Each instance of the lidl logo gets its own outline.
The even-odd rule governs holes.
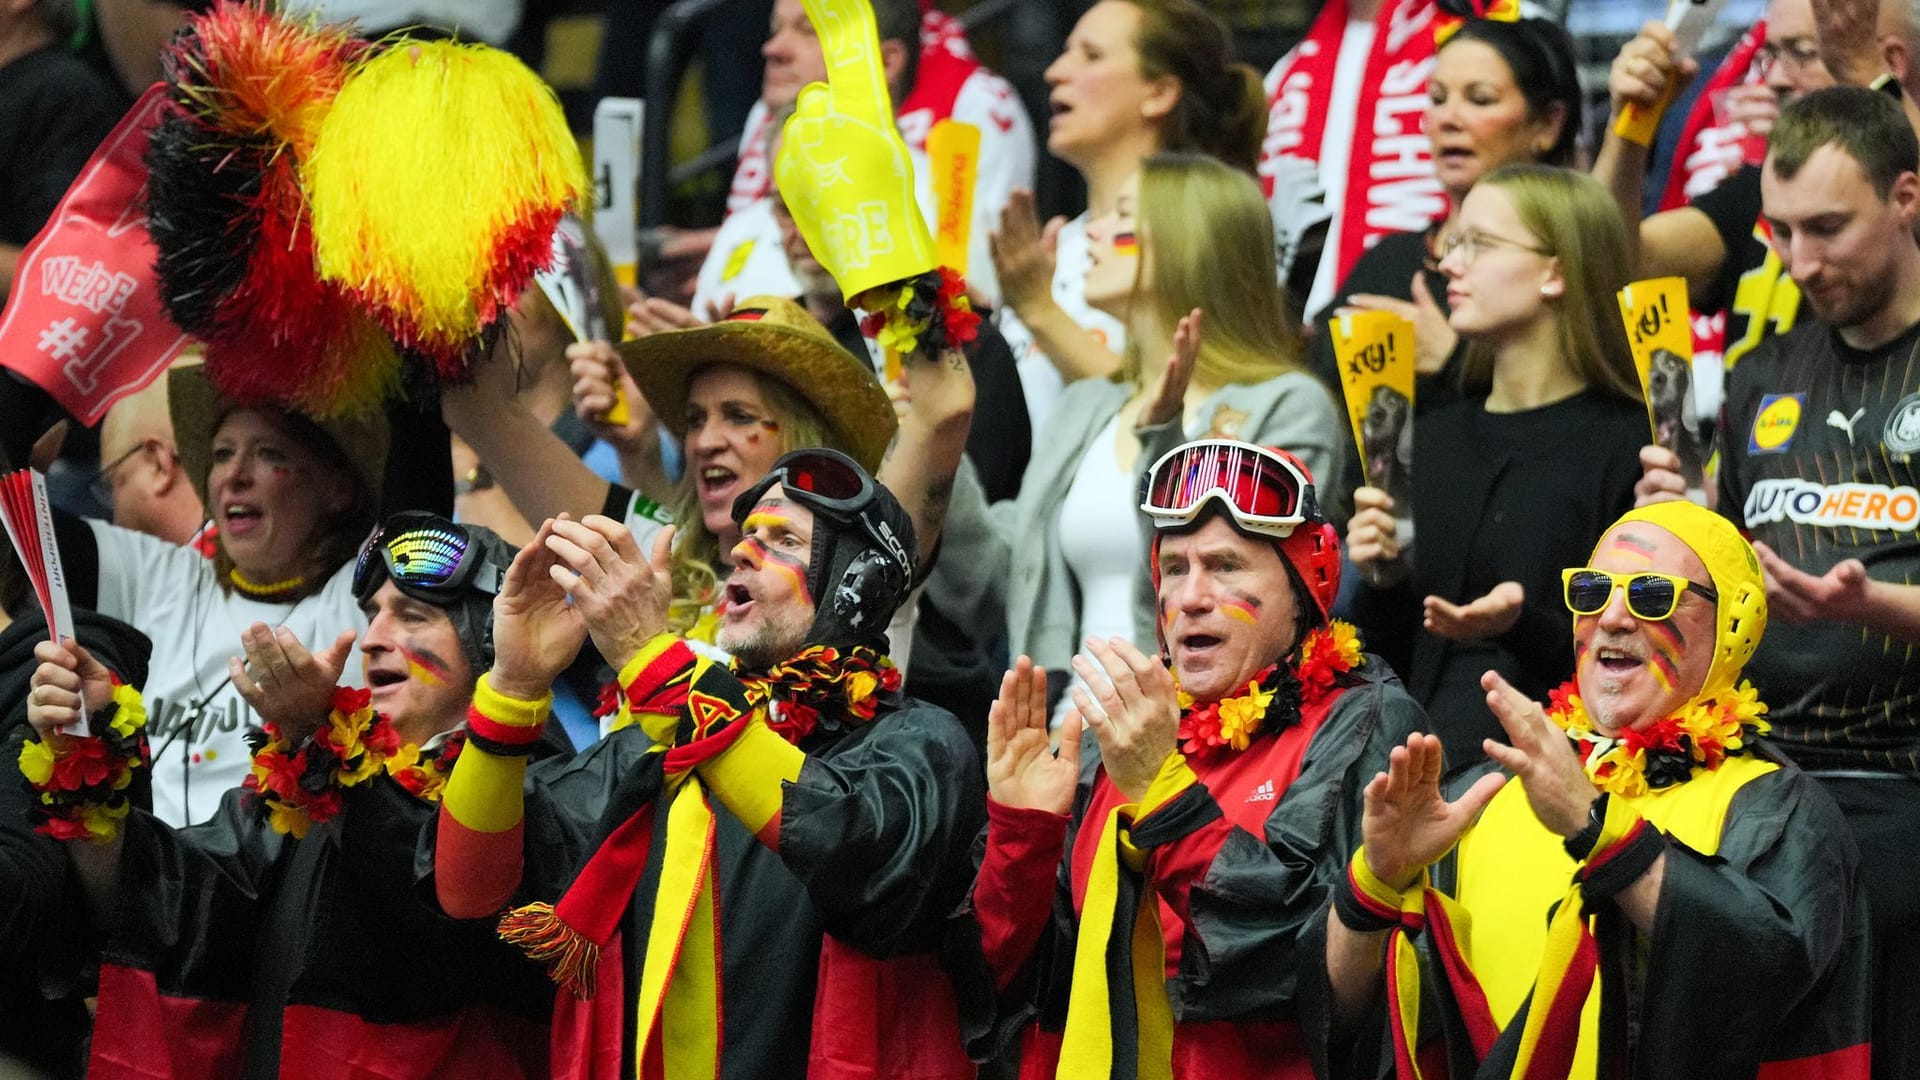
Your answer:
[[[1780,453],[1789,449],[1801,418],[1804,401],[1804,393],[1764,395],[1750,433],[1749,454]]]

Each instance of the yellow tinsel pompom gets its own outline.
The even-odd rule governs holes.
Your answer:
[[[358,68],[338,94],[301,172],[311,201],[317,262],[322,279],[339,284],[369,305],[395,339],[432,357],[443,369],[457,364],[476,335],[515,302],[536,268],[550,261],[552,232],[565,209],[582,203],[588,182],[580,154],[553,91],[512,55],[486,46],[401,39]]]

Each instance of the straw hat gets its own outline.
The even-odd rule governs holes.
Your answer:
[[[211,442],[222,419],[239,406],[222,397],[207,378],[201,363],[175,365],[168,373],[168,400],[178,457],[202,502],[207,505],[207,481],[211,466]],[[371,514],[379,503],[390,440],[389,426],[383,413],[323,420],[302,416],[330,439],[336,451],[349,463],[366,499],[365,510]]]
[[[877,470],[898,426],[891,402],[870,364],[841,347],[829,332],[796,302],[773,296],[754,296],[739,302],[725,320],[704,327],[661,333],[621,343],[617,347],[635,381],[656,414],[675,436],[684,439],[690,379],[698,369],[713,364],[729,364],[764,373],[780,380],[819,411],[842,449],[872,473]]]

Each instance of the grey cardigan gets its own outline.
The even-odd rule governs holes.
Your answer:
[[[1061,550],[1060,507],[1090,443],[1118,413],[1129,396],[1129,386],[1103,379],[1083,379],[1066,387],[1044,431],[1035,431],[1034,448],[1017,497],[985,507],[978,485],[956,484],[954,515],[992,514],[992,540],[977,547],[980,564],[969,568],[969,577],[985,586],[971,615],[978,621],[1006,612],[1011,656],[1024,653],[1049,671],[1050,685],[1063,687],[1070,659],[1078,649],[1079,593]],[[1191,432],[1175,422],[1139,429],[1141,471],[1186,439],[1217,435],[1287,449],[1303,460],[1321,490],[1342,490],[1344,458],[1339,451],[1348,426],[1325,387],[1309,373],[1291,372],[1253,385],[1229,384],[1205,399]],[[1136,580],[1135,643],[1150,651],[1156,648],[1155,603],[1146,566]],[[1139,515],[1143,532],[1150,527],[1144,515]]]

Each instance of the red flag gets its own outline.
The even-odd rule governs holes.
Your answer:
[[[151,86],[93,154],[47,224],[23,252],[0,326],[0,363],[32,380],[87,426],[97,423],[113,402],[148,385],[189,340],[167,319],[153,269],[157,252],[146,230],[144,203],[146,136],[168,106],[164,84]]]

